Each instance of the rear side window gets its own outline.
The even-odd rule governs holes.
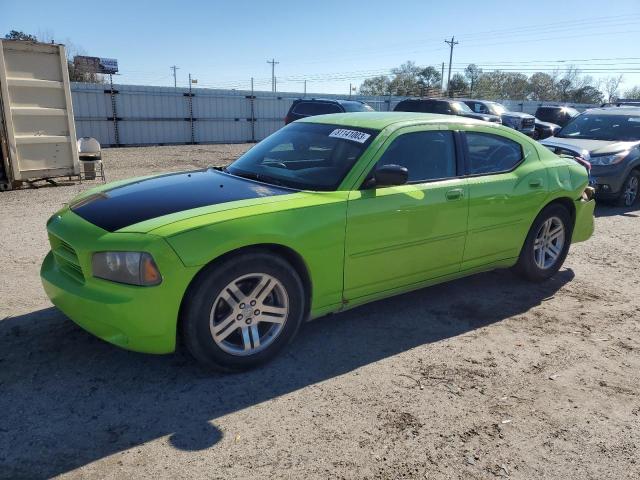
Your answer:
[[[420,107],[419,102],[413,101],[400,101],[402,102],[398,103],[394,109],[394,111],[411,112],[419,112],[424,111],[420,109]]]
[[[408,168],[408,183],[419,183],[433,180],[449,178],[456,176],[456,165],[455,146],[452,131],[424,131],[404,134],[398,137],[387,149],[376,165],[378,166],[394,164]]]
[[[293,113],[301,115],[313,116],[318,115],[328,114],[335,113],[341,113],[342,109],[338,105],[329,103],[321,102],[300,102],[293,108]]]
[[[466,132],[467,154],[470,173],[476,175],[488,174],[509,171],[516,167],[523,159],[522,149],[519,143],[503,137],[491,134],[472,132]]]
[[[427,108],[425,111],[432,113],[445,114],[452,114],[452,109],[448,102],[433,102],[427,106]]]

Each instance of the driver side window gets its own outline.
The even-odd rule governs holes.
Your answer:
[[[408,183],[419,183],[448,178],[456,177],[456,159],[454,138],[452,131],[422,131],[403,134],[396,138],[377,162],[377,167],[389,164],[399,165],[408,168]]]
[[[469,170],[472,175],[479,175],[503,172],[512,170],[515,166],[521,162],[523,158],[522,149],[518,143],[507,138],[491,134],[474,132],[466,132],[467,154],[469,161]]]

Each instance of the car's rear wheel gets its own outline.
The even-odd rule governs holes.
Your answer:
[[[565,207],[559,204],[554,204],[545,208],[535,219],[526,239],[515,268],[516,272],[528,280],[538,282],[546,280],[556,274],[561,267],[568,253],[572,234],[572,227],[571,216]]]
[[[638,195],[640,188],[640,172],[634,169],[628,176],[623,185],[620,196],[618,199],[619,206],[628,207],[632,207],[636,203],[638,199]]]
[[[272,358],[293,339],[302,321],[305,310],[305,298],[303,285],[298,274],[285,260],[268,253],[257,252],[241,254],[209,267],[200,274],[189,290],[183,306],[183,333],[186,346],[193,356],[202,364],[221,370],[229,371],[250,369],[264,363]]]

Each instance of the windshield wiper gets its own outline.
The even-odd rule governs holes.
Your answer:
[[[232,173],[225,169],[225,172],[235,176],[274,185],[283,186],[287,187],[288,185],[278,179],[266,175],[253,172],[240,172]]]

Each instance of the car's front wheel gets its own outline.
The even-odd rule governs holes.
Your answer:
[[[618,199],[618,205],[625,207],[632,207],[636,203],[638,199],[638,195],[640,188],[640,174],[637,170],[633,170],[628,176],[624,182],[620,196]]]
[[[528,280],[539,282],[547,279],[556,274],[564,262],[568,253],[572,234],[572,223],[570,214],[565,207],[559,204],[553,204],[545,208],[535,219],[526,239],[515,268],[516,272]]]
[[[198,277],[190,288],[183,306],[182,329],[186,346],[193,356],[203,364],[220,370],[233,371],[250,369],[270,360],[292,340],[300,326],[305,312],[305,298],[303,285],[297,272],[285,260],[268,253],[256,252],[238,255],[207,267]]]

